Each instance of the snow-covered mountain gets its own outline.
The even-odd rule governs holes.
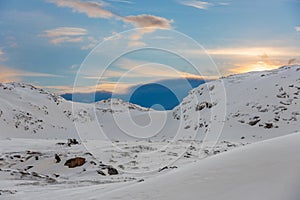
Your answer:
[[[300,131],[300,127],[299,123],[300,117],[300,66],[286,66],[275,70],[258,72],[251,72],[243,74],[234,75],[214,81],[208,83],[192,90],[179,106],[175,109],[173,115],[175,119],[183,120],[186,128],[197,129],[200,137],[206,133],[219,134],[214,131],[221,131],[220,137],[224,139],[245,140],[252,141],[270,138]],[[195,113],[200,113],[199,117],[195,117]]]
[[[155,111],[115,99],[101,101],[94,104],[75,103],[67,101],[56,95],[30,85],[18,83],[0,84],[0,120],[1,138],[11,137],[40,138],[78,138],[78,130],[81,138],[92,138],[99,135],[99,125],[105,135],[115,140],[130,139],[126,132],[132,132],[133,138],[168,139],[172,138],[177,134],[178,138],[195,139],[203,139],[206,134],[215,139],[219,137],[224,139],[253,141],[265,139],[299,131],[300,101],[300,66],[286,66],[275,70],[234,75],[206,83],[192,90],[186,98],[172,111],[161,112]]]
[[[150,110],[136,105],[124,102],[118,99],[113,99],[101,101],[94,104],[72,103],[74,102],[67,101],[57,95],[44,90],[40,89],[28,84],[16,83],[4,83],[0,85],[0,127],[1,131],[0,138],[12,137],[31,138],[79,138],[75,127],[75,123],[88,125],[96,120],[94,113],[95,109],[99,115],[110,115],[116,113],[121,113],[128,110],[141,112]]]
[[[115,99],[106,100],[91,104],[75,103],[67,101],[56,95],[30,85],[18,83],[0,84],[0,197],[11,199],[55,199],[59,197],[67,199],[196,199],[200,197],[206,199],[279,199],[298,200],[299,172],[300,161],[296,155],[299,143],[300,119],[300,66],[287,66],[275,70],[234,75],[206,83],[192,90],[189,94],[173,111],[157,111]]]

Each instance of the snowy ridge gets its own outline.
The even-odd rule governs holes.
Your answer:
[[[161,131],[152,138],[157,140],[173,138],[175,133],[182,133],[180,138],[202,140],[206,134],[218,132],[222,133],[221,138],[238,142],[249,141],[257,141],[299,131],[298,121],[300,114],[298,107],[300,103],[300,66],[286,66],[274,70],[233,75],[204,84],[192,90],[186,98],[173,111],[159,112],[123,101],[119,99],[111,99],[89,104],[69,102],[56,95],[30,85],[18,83],[0,84],[0,127],[2,131],[0,137],[16,137],[65,138],[78,138],[75,123],[88,131],[89,138],[97,135],[99,130],[96,126],[99,123],[105,133],[116,139],[129,139],[123,136],[125,132],[118,127],[116,120],[124,124],[124,129],[133,130],[127,126],[131,117],[137,124],[148,125],[150,116],[153,123],[165,122],[164,126]],[[144,135],[144,131],[140,131],[135,134]]]
[[[69,138],[78,137],[75,127],[75,122],[86,124],[88,126],[97,119],[94,115],[94,107],[98,111],[105,114],[116,113],[122,113],[129,109],[133,110],[142,111],[150,110],[133,104],[127,103],[117,99],[99,102],[92,104],[73,103],[65,100],[59,96],[28,84],[16,83],[4,83],[0,85],[0,126],[1,130],[0,138],[12,137],[37,138]]]
[[[192,90],[188,96],[183,101],[173,112],[173,117],[178,120],[180,119],[184,120],[185,127],[199,130],[199,136],[212,131],[210,125],[213,121],[214,125],[220,125],[224,123],[224,128],[221,137],[235,139],[261,140],[299,131],[300,129],[299,125],[300,115],[299,109],[300,101],[300,66],[286,66],[275,70],[259,72],[252,72],[244,74],[232,75],[219,80],[210,82]],[[226,102],[226,113],[225,122],[218,118],[218,106],[221,111],[222,103]],[[217,97],[224,89],[226,92],[226,99],[221,99]],[[199,120],[195,120],[195,112],[199,112],[201,116]],[[195,99],[200,100],[195,104]],[[210,110],[215,109],[215,114]]]
[[[152,109],[142,107],[138,105],[127,102],[122,101],[124,100],[119,99],[111,98],[113,99],[103,100],[95,103],[96,110],[103,111],[101,112],[117,113],[121,113],[125,112],[129,110],[144,111],[148,111]]]

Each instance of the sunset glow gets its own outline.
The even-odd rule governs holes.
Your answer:
[[[1,21],[0,26],[2,31],[0,41],[0,82],[25,82],[62,93],[72,91],[78,72],[82,67],[86,58],[91,54],[92,50],[100,44],[109,43],[91,64],[92,68],[81,73],[82,79],[80,91],[87,92],[94,89],[98,90],[113,91],[115,84],[119,86],[118,92],[126,92],[126,88],[134,85],[180,78],[185,79],[204,79],[209,80],[236,73],[267,70],[276,68],[285,65],[296,64],[300,62],[300,56],[299,1],[291,2],[283,0],[273,1],[227,1],[222,2],[212,1],[151,1],[121,1],[107,0],[101,1],[69,0],[3,0],[0,5]],[[168,56],[166,52],[149,52],[142,49],[150,46],[159,46],[163,49],[169,49],[188,59],[191,63],[187,63],[173,56]],[[122,56],[104,74],[98,73],[99,68],[105,68],[108,63],[101,63],[107,59],[115,60],[118,56]],[[126,47],[128,51],[138,49],[138,53],[131,52],[129,56],[123,55],[111,56],[119,51],[120,47]],[[183,36],[196,43],[196,46],[189,46]],[[165,66],[173,68],[175,73],[166,70]],[[125,73],[126,80],[121,80]],[[101,79],[103,83],[96,82]]]

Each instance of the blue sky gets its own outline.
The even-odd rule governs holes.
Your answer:
[[[300,62],[300,0],[251,0],[209,0],[205,1],[191,0],[164,0],[160,1],[138,0],[92,0],[88,1],[80,0],[0,0],[0,58],[1,82],[19,81],[29,83],[61,93],[71,92],[77,75],[78,92],[89,92],[97,89],[111,92],[118,86],[117,93],[124,93],[127,89],[139,84],[157,82],[163,80],[183,78],[202,78],[209,79],[229,74],[257,70],[272,69],[289,63],[294,64]],[[115,60],[109,69],[104,68],[104,59],[118,57],[120,45],[129,53]],[[144,49],[153,46],[174,50],[176,57],[169,51],[153,51]],[[90,53],[97,45],[104,41],[104,45]],[[192,60],[195,66],[180,57],[183,53],[186,60]],[[204,49],[197,48],[193,41],[202,45]],[[214,62],[213,64],[205,52],[210,55]],[[140,51],[133,52],[136,48]],[[86,63],[82,62],[87,59]]]

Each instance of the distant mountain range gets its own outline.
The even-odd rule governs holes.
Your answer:
[[[103,91],[98,91],[95,93],[78,93],[74,94],[68,93],[60,95],[67,100],[78,102],[90,103],[108,99],[111,98],[117,98],[122,99],[131,103],[140,105],[144,107],[151,108],[158,110],[171,110],[181,102],[183,98],[187,95],[190,90],[206,82],[202,79],[190,79],[177,79],[165,80],[154,83],[147,84],[134,86],[129,89],[125,94],[112,94],[111,92]]]

